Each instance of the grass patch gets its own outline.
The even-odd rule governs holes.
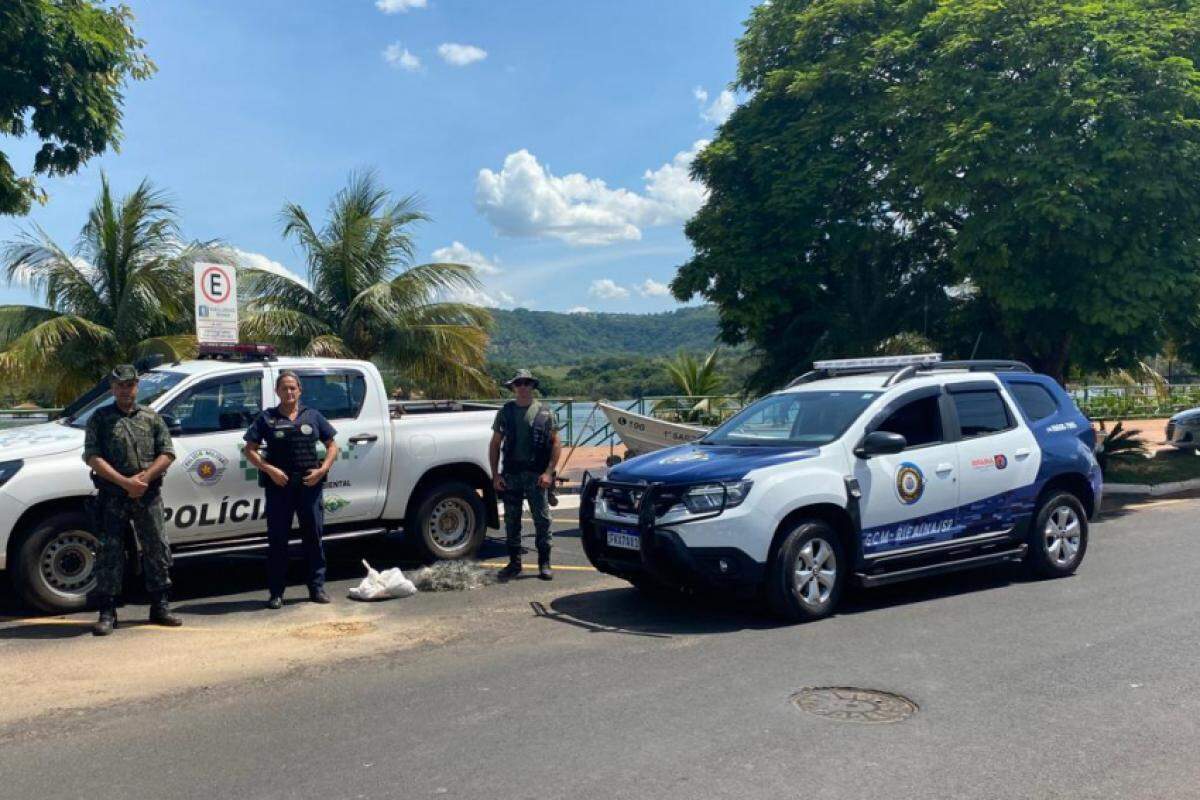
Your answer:
[[[1159,484],[1200,478],[1200,457],[1189,451],[1162,450],[1153,458],[1137,458],[1112,464],[1109,471],[1105,476],[1105,480],[1110,483]]]

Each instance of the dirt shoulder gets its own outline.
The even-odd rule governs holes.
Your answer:
[[[621,583],[589,570],[564,570],[553,584],[527,577],[507,585],[492,585],[470,591],[438,593],[376,603],[357,603],[336,595],[334,604],[321,606],[297,599],[278,612],[261,611],[261,600],[230,601],[225,614],[190,614],[181,606],[185,626],[172,629],[145,624],[145,606],[123,608],[120,628],[107,638],[91,636],[92,613],[60,617],[0,618],[0,685],[5,686],[5,702],[0,705],[0,733],[34,717],[65,718],[93,709],[283,674],[299,669],[434,647],[482,633],[494,638],[530,619],[530,603],[550,604],[555,598],[608,582]]]

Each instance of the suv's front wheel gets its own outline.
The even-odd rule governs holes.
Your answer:
[[[1082,505],[1076,496],[1068,492],[1055,492],[1046,498],[1038,508],[1033,520],[1029,540],[1028,566],[1032,573],[1040,577],[1049,578],[1063,577],[1074,572],[1083,559],[1088,544],[1088,521]]]
[[[768,569],[767,586],[767,598],[772,611],[785,619],[796,622],[813,621],[830,615],[839,601],[849,568],[842,543],[836,532],[825,522],[818,520],[804,520],[791,529],[784,537]]]

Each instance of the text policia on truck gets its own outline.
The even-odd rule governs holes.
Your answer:
[[[368,361],[314,358],[276,358],[271,349],[256,345],[206,346],[198,360],[156,366],[139,374],[137,402],[159,411],[169,428],[177,459],[163,477],[162,490],[166,532],[175,558],[207,553],[266,547],[266,513],[258,472],[243,454],[244,434],[263,409],[276,403],[274,388],[279,373],[289,369],[299,377],[304,402],[334,424],[339,453],[324,483],[325,540],[374,534],[401,528],[430,558],[453,559],[474,555],[489,527],[499,527],[495,495],[488,469],[488,448],[496,408],[445,402],[389,403],[379,371]],[[100,388],[58,421],[0,432],[0,568],[9,570],[15,588],[27,602],[48,611],[81,609],[95,582],[96,539],[84,507],[94,490],[81,456],[88,419],[113,398]]]
[[[830,615],[848,582],[871,586],[1004,561],[1024,561],[1038,576],[1070,575],[1085,556],[1089,520],[1099,509],[1102,487],[1092,427],[1063,389],[1050,378],[1014,361],[941,361],[938,354],[819,362],[785,389],[762,398],[696,442],[633,458],[585,487],[579,515],[588,559],[599,569],[642,586],[671,584],[763,591],[776,613],[796,621]]]

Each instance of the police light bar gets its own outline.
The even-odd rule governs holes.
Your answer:
[[[930,366],[941,361],[941,353],[918,354],[864,358],[842,359],[815,361],[813,365],[814,369],[835,371],[844,370],[853,370],[901,368],[909,366]]]
[[[199,358],[239,360],[275,359],[277,350],[274,346],[265,344],[200,344],[198,350]]]

